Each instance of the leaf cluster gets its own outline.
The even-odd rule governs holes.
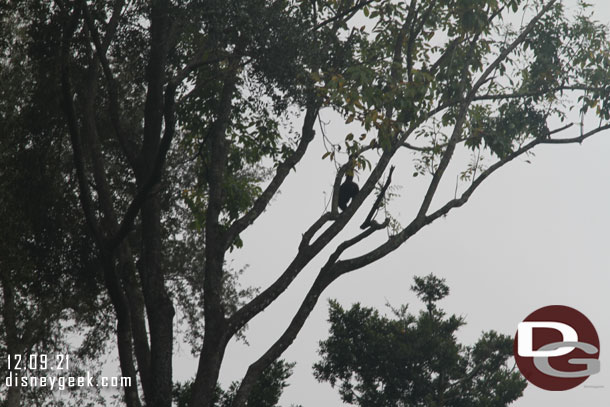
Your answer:
[[[412,289],[426,305],[426,309],[416,316],[407,312],[406,305],[394,311],[394,318],[386,317],[374,309],[356,304],[346,310],[335,301],[331,301],[329,310],[330,336],[320,343],[319,353],[322,359],[314,365],[314,373],[317,379],[338,387],[342,400],[348,404],[371,407],[388,406],[507,406],[521,395],[526,383],[518,374],[506,365],[512,354],[512,338],[492,331],[485,332],[473,346],[461,345],[456,338],[456,332],[465,323],[464,319],[455,315],[447,316],[436,304],[450,292],[443,280],[431,275],[416,278]]]
[[[283,360],[277,360],[268,367],[258,379],[246,404],[252,407],[276,407],[284,388],[288,386],[287,381],[291,374],[295,363],[289,363]],[[230,407],[236,392],[239,386],[239,382],[233,382],[226,391],[219,386],[216,387],[215,398],[213,407]],[[177,407],[188,407],[191,395],[192,380],[187,382],[174,384],[173,391],[173,398]]]

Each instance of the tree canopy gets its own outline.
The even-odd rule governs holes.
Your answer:
[[[415,284],[412,289],[427,306],[416,316],[408,312],[406,305],[393,310],[394,318],[383,316],[377,310],[356,304],[346,310],[335,301],[331,301],[329,310],[330,336],[319,344],[321,360],[313,366],[317,379],[338,387],[342,400],[348,404],[362,406],[443,406],[452,407],[465,406],[506,407],[521,396],[526,383],[514,366],[506,366],[512,355],[513,338],[493,331],[484,332],[473,346],[463,346],[456,340],[456,332],[465,322],[464,318],[455,315],[447,316],[437,303],[450,293],[444,281],[432,275],[424,277],[415,277]]]
[[[294,341],[325,289],[342,275],[373,264],[398,248],[426,226],[467,203],[473,193],[501,167],[545,144],[578,144],[610,127],[609,52],[606,27],[595,21],[585,2],[573,14],[558,0],[205,0],[174,1],[170,0],[22,0],[0,4],[0,68],[2,143],[15,166],[2,170],[2,185],[21,185],[18,175],[23,167],[36,181],[30,186],[51,189],[52,202],[64,195],[67,203],[53,214],[68,223],[66,238],[28,224],[10,225],[10,241],[0,249],[4,254],[23,235],[43,246],[75,251],[84,240],[92,247],[83,257],[59,252],[60,270],[82,270],[66,280],[72,284],[83,279],[104,292],[97,316],[106,315],[103,303],[112,306],[121,375],[134,379],[123,395],[126,407],[170,407],[174,385],[172,363],[179,319],[187,322],[197,368],[189,393],[189,406],[211,407],[216,400],[219,374],[229,341],[244,335],[247,324],[272,305],[316,258],[324,262],[296,312],[286,321],[285,331],[249,366],[230,401],[233,407],[245,406],[262,375]],[[266,211],[317,138],[327,143],[325,158],[335,163],[332,198],[326,210],[306,228],[290,263],[281,266],[273,283],[259,289],[239,286],[239,272],[230,268],[228,258],[244,244],[240,237]],[[398,176],[406,184],[412,176],[425,177],[427,188],[405,227],[383,212]],[[345,174],[359,173],[361,188],[345,211],[339,212],[337,194]],[[335,112],[345,124],[357,125],[358,132],[326,135],[319,116],[323,108]],[[29,199],[17,187],[0,196],[5,211]],[[450,163],[460,167],[461,180],[450,199],[438,191],[452,182]],[[21,274],[15,262],[2,262],[1,276]],[[382,230],[389,230],[387,239],[371,249],[369,241]],[[369,214],[358,233],[340,239],[361,221],[358,210]],[[403,150],[413,152],[412,161],[397,160]],[[22,205],[18,218],[35,216]],[[26,271],[34,274],[44,263]]]

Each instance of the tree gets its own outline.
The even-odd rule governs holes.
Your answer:
[[[0,241],[0,347],[7,356],[0,363],[4,378],[22,376],[31,355],[46,355],[54,362],[56,353],[71,354],[76,363],[71,365],[70,373],[74,373],[74,368],[96,359],[103,354],[111,328],[110,321],[100,315],[108,306],[98,281],[89,277],[90,269],[95,269],[95,262],[90,258],[91,243],[83,223],[65,217],[65,212],[79,210],[73,192],[64,188],[61,170],[68,160],[55,161],[55,146],[31,138],[27,148],[15,147],[12,128],[6,128],[5,138],[0,141],[0,172],[3,176],[0,185],[0,228],[3,232]],[[55,405],[50,390],[43,388],[26,388],[16,384],[3,388],[2,393],[6,395],[6,407]],[[73,346],[67,339],[73,333],[81,333],[85,339],[82,346]],[[95,393],[77,395],[81,400],[95,397]],[[31,167],[32,162],[45,163],[44,167]],[[39,375],[42,371],[34,369],[31,375]],[[18,365],[17,354],[23,361]]]
[[[17,18],[3,20],[0,39],[10,59],[0,59],[0,125],[2,132],[0,139],[0,281],[0,348],[5,355],[0,362],[3,378],[23,376],[31,355],[47,355],[49,366],[55,359],[55,353],[70,354],[74,362],[64,374],[71,374],[103,355],[111,329],[110,319],[102,317],[108,310],[108,303],[95,272],[97,264],[91,256],[92,240],[81,217],[67,217],[66,213],[78,213],[79,208],[75,193],[77,184],[69,181],[72,167],[61,111],[58,105],[58,97],[45,82],[28,80],[41,66],[28,63],[28,48],[24,42],[25,37]],[[42,387],[22,387],[17,384],[6,386],[3,380],[1,405],[6,407],[29,406],[81,405],[97,396],[97,392],[72,391],[78,403],[70,403],[66,396],[60,404],[49,389]],[[77,346],[67,338],[74,333],[82,334],[83,343]],[[31,376],[40,376],[41,369],[32,369]],[[11,38],[5,34],[12,31]]]
[[[415,277],[415,284],[412,289],[427,306],[417,316],[407,313],[407,305],[394,310],[394,319],[383,316],[376,310],[355,304],[347,311],[336,302],[331,300],[329,310],[330,336],[319,344],[321,360],[314,365],[315,377],[321,381],[328,381],[333,387],[337,384],[344,403],[361,406],[507,406],[522,395],[526,382],[515,369],[507,366],[508,359],[512,356],[512,338],[492,331],[484,332],[474,346],[465,346],[458,343],[454,333],[465,323],[463,318],[452,315],[447,318],[444,311],[437,306],[438,301],[449,295],[449,290],[444,281],[432,275],[424,277]]]
[[[610,61],[605,28],[591,19],[585,6],[571,19],[559,0],[413,0],[405,3],[380,0],[253,1],[249,0],[134,1],[30,0],[2,5],[2,20],[17,20],[29,43],[27,63],[42,67],[29,79],[34,83],[45,83],[62,97],[64,131],[69,135],[82,213],[94,241],[104,283],[117,320],[116,335],[122,374],[140,385],[125,389],[125,405],[152,407],[170,407],[172,396],[172,361],[176,305],[180,305],[177,280],[192,292],[203,322],[203,337],[196,349],[198,364],[190,406],[212,406],[228,341],[243,332],[246,325],[285,292],[299,274],[327,248],[332,251],[282,336],[247,370],[231,405],[244,406],[261,374],[291,345],[326,287],[342,275],[367,266],[394,251],[430,223],[465,204],[480,185],[502,166],[544,144],[576,144],[610,127],[607,66]],[[320,136],[329,140],[327,157],[337,164],[331,207],[306,229],[295,256],[275,281],[252,297],[228,297],[226,254],[241,247],[240,235],[260,217],[309,148],[321,108],[332,108],[347,122],[361,124],[362,135]],[[375,214],[387,202],[392,160],[404,149],[417,153],[412,168],[414,175],[429,177],[429,185],[416,214],[404,228]],[[453,197],[446,199],[438,192],[459,152],[472,153],[473,159],[461,169],[462,179]],[[346,211],[338,213],[336,196],[343,176],[357,171],[364,182]],[[597,127],[581,126],[580,135],[562,136],[572,128],[569,110],[596,114]],[[370,212],[361,232],[341,242],[337,238],[363,206]],[[393,225],[386,241],[370,251],[362,246],[371,236]],[[502,22],[523,10],[527,19],[516,29]],[[359,255],[346,257],[346,250],[361,246]],[[15,41],[11,33],[3,33],[3,43]],[[300,132],[291,131],[291,122],[299,122]],[[494,162],[483,167],[483,155]],[[377,196],[371,206],[366,199]]]
[[[287,380],[292,373],[293,363],[287,363],[282,360],[278,360],[269,366],[258,379],[256,384],[249,396],[248,401],[248,406],[265,407],[276,407],[284,388],[288,386]],[[230,407],[236,392],[239,386],[239,382],[233,382],[226,391],[219,387],[218,385],[214,399],[214,407]],[[187,407],[192,397],[192,391],[193,381],[182,384],[179,384],[174,387],[174,398],[178,407]]]

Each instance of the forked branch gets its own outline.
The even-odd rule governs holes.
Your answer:
[[[364,267],[385,256],[396,249],[417,232],[437,219],[445,215],[453,209],[463,206],[482,183],[495,172],[509,162],[523,155],[531,150],[538,145],[547,144],[572,144],[581,143],[585,140],[594,135],[610,128],[610,124],[606,124],[598,127],[578,137],[562,139],[536,138],[495,163],[481,173],[463,193],[458,198],[450,200],[444,205],[429,215],[424,216],[423,218],[417,217],[405,228],[399,233],[391,237],[384,243],[373,250],[363,255],[350,259],[337,262],[337,267],[341,273],[346,273]],[[556,134],[571,127],[571,125],[567,125],[550,132],[550,134]]]

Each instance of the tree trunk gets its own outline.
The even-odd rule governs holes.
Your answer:
[[[162,240],[160,195],[152,192],[142,206],[141,212],[142,234],[142,245],[141,260],[139,269],[147,315],[150,335],[150,371],[148,376],[151,386],[146,397],[147,407],[171,407],[172,392],[173,319],[175,311],[165,285],[164,272],[162,268]],[[166,66],[169,49],[169,33],[171,24],[170,15],[170,0],[157,0],[151,3],[150,14],[150,57],[146,68],[147,90],[144,115],[144,137],[136,174],[138,189],[144,189],[153,173],[153,168],[159,151],[164,113],[164,86],[166,78]]]
[[[100,258],[104,272],[104,277],[105,285],[114,308],[117,319],[117,344],[122,377],[130,377],[133,385],[124,387],[125,399],[126,407],[140,407],[141,405],[138,394],[137,385],[137,374],[134,366],[132,340],[130,324],[130,310],[114,266],[114,260],[109,254],[101,253]]]
[[[151,368],[150,375],[151,387],[146,399],[148,407],[171,407],[172,373],[173,329],[174,308],[165,286],[165,282],[161,264],[161,234],[159,197],[155,195],[146,202],[142,209],[142,224],[143,246],[141,268],[141,276],[150,332],[151,352]]]

